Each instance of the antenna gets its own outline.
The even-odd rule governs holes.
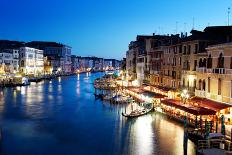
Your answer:
[[[192,29],[194,29],[195,24],[195,20],[193,16],[193,25]]]
[[[186,31],[186,22],[184,22],[184,34]]]
[[[228,15],[228,26],[231,24],[229,23],[230,21],[229,16],[230,18],[230,7],[228,7],[228,13],[227,11]]]
[[[176,35],[178,32],[178,21],[176,21]]]

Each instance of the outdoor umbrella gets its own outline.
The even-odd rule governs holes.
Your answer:
[[[224,115],[222,115],[221,118],[221,131],[222,135],[225,135],[225,130],[224,119]]]

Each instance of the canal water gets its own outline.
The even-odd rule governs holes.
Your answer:
[[[124,118],[121,114],[124,109],[123,105],[114,105],[99,100],[95,100],[94,94],[93,82],[95,78],[102,76],[102,73],[92,73],[90,74],[81,74],[76,76],[64,77],[38,83],[33,83],[29,86],[25,87],[10,88],[6,88],[1,91],[0,98],[0,125],[3,130],[3,139],[1,145],[1,154],[8,155],[93,155],[149,155],[153,154],[172,155],[180,155],[184,153],[183,144],[183,125],[169,119],[164,115],[153,113],[134,119],[130,119]],[[188,140],[188,155],[195,154],[195,148],[192,142]]]

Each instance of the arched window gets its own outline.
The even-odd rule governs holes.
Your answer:
[[[200,57],[199,66],[200,67],[202,67],[202,59]]]
[[[196,79],[194,79],[194,91],[196,87]]]
[[[24,67],[24,60],[22,60],[21,63],[21,67]]]
[[[202,83],[203,90],[205,90],[205,86],[206,86],[205,80],[203,80],[203,85]]]
[[[218,58],[218,68],[224,68],[224,58],[222,53],[221,52]]]
[[[200,78],[198,86],[199,90],[201,90],[202,86],[202,82]]]
[[[206,58],[204,58],[202,66],[205,67],[206,67],[207,62],[206,64]]]
[[[232,56],[230,59],[230,69],[232,69]]]
[[[207,68],[212,68],[212,61],[211,54],[210,54],[207,61]]]

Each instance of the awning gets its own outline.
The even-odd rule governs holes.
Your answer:
[[[217,111],[219,111],[223,109],[225,109],[230,107],[232,106],[224,103],[223,103],[211,100],[205,98],[197,97],[193,97],[192,99],[191,97],[191,102],[196,103],[200,106],[203,107]]]
[[[164,92],[173,91],[177,91],[175,90],[177,89],[168,87],[160,86],[156,86],[158,85],[154,86],[156,85],[151,85],[149,86],[156,88],[154,89],[159,89],[159,90]]]
[[[216,113],[216,111],[202,107],[198,107],[191,105],[187,104],[183,104],[181,101],[172,99],[166,99],[168,100],[163,100],[160,102],[166,105],[171,106],[184,111],[194,115],[215,115]]]
[[[152,98],[164,98],[168,96],[157,93],[145,90],[144,89],[142,94],[145,96],[148,96]]]

